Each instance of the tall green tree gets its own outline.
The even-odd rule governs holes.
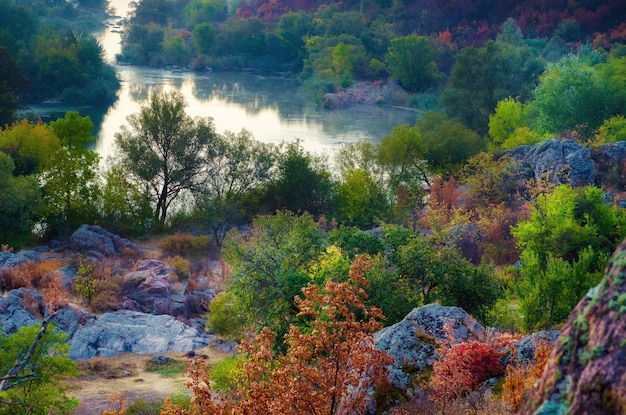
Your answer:
[[[382,167],[390,195],[396,198],[401,188],[406,192],[410,206],[418,206],[431,180],[429,167],[425,159],[425,148],[420,129],[416,126],[411,127],[407,123],[394,127],[390,134],[383,138],[377,147],[378,161]]]
[[[396,79],[404,89],[413,92],[421,92],[432,86],[436,85],[441,77],[434,59],[435,56],[428,37],[412,34],[407,36],[392,38],[391,44],[385,57],[385,62],[392,78]]]
[[[182,94],[175,92],[151,95],[149,102],[142,107],[139,113],[131,115],[127,118],[129,126],[122,126],[122,131],[116,135],[116,145],[122,165],[132,175],[133,179],[149,190],[154,206],[154,217],[156,222],[163,225],[167,219],[168,209],[183,191],[196,189],[199,185],[207,160],[213,155],[211,147],[217,135],[211,118],[202,118],[194,119],[185,113],[185,102]]]
[[[299,141],[285,144],[278,158],[277,177],[270,187],[269,194],[275,198],[276,208],[285,209],[295,212],[308,212],[314,215],[327,212],[332,205],[335,194],[335,184],[332,179],[324,158],[312,155],[303,149]]]
[[[457,119],[480,135],[487,135],[489,117],[495,109],[498,102],[508,97],[518,98],[522,102],[526,102],[531,98],[532,92],[538,83],[539,75],[544,71],[544,64],[527,45],[517,46],[499,41],[488,41],[484,47],[468,47],[459,52],[451,73],[448,86],[443,92],[440,102],[450,116]]]
[[[243,130],[236,134],[228,131],[216,137],[213,156],[207,163],[207,170],[203,175],[202,184],[194,193],[197,202],[196,207],[202,222],[202,226],[208,226],[213,235],[215,241],[219,245],[230,227],[242,223],[249,221],[256,212],[250,212],[246,210],[246,201],[261,193],[274,177],[277,159],[277,149],[274,145],[254,140],[249,131]]]
[[[99,158],[98,154],[88,146],[96,138],[92,136],[93,124],[88,116],[81,117],[78,112],[67,112],[66,116],[50,123],[49,127],[61,141],[61,148],[49,156],[51,160],[49,167],[41,174],[45,194],[44,199],[46,215],[46,221],[55,228],[73,228],[86,221],[92,221],[96,218],[99,195],[97,177]]]
[[[0,151],[0,191],[3,196],[0,200],[0,244],[7,244],[12,247],[17,248],[24,246],[32,232],[32,228],[41,211],[41,193],[37,179],[34,175],[13,177],[14,163],[10,156]]]

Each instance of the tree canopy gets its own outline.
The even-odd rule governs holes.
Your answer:
[[[122,164],[138,182],[148,187],[154,206],[154,219],[159,223],[164,224],[167,218],[168,209],[183,191],[196,189],[199,185],[207,162],[213,154],[213,147],[216,134],[211,118],[194,119],[186,114],[184,98],[177,92],[152,95],[148,103],[143,106],[139,113],[128,116],[129,126],[122,126],[122,132],[116,135],[116,143]]]

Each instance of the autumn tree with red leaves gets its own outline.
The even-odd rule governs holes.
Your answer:
[[[167,400],[162,415],[229,414],[318,414],[363,413],[371,401],[374,390],[388,385],[386,366],[392,362],[392,358],[385,352],[374,348],[373,333],[381,328],[382,312],[376,308],[369,308],[365,305],[367,280],[362,276],[371,266],[365,256],[356,256],[351,266],[348,282],[340,283],[328,281],[324,288],[310,284],[302,290],[305,297],[296,299],[301,325],[292,324],[284,340],[288,347],[285,354],[276,354],[273,350],[275,335],[268,329],[262,330],[254,343],[243,344],[241,350],[248,358],[244,365],[237,389],[232,396],[218,396],[211,390],[210,369],[201,359],[192,361],[188,374],[190,378],[188,385],[194,394],[192,411],[186,411]]]

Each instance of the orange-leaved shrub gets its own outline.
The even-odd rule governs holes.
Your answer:
[[[534,363],[529,363],[521,366],[509,365],[506,368],[506,376],[502,392],[502,400],[514,411],[518,411],[532,390],[537,380],[541,377],[549,356],[552,350],[552,345],[546,342],[539,342],[535,350],[534,357]]]
[[[364,288],[368,282],[362,275],[369,267],[369,260],[362,256],[356,256],[351,266],[348,282],[339,283],[328,281],[323,288],[310,284],[302,290],[305,298],[297,298],[296,303],[300,311],[298,315],[304,325],[291,325],[285,340],[288,350],[283,354],[277,354],[274,349],[275,335],[267,328],[261,331],[253,344],[245,343],[240,350],[246,357],[236,390],[231,395],[218,397],[211,388],[210,370],[202,359],[192,361],[188,373],[190,380],[188,384],[194,394],[192,411],[187,411],[167,400],[162,411],[162,415],[213,414],[261,414],[266,415],[362,413],[370,403],[376,389],[387,385],[387,366],[393,359],[385,352],[374,348],[373,333],[381,328],[380,320],[383,316],[379,309],[367,307],[365,301],[367,297]]]

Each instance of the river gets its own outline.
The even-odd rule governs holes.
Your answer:
[[[299,139],[306,150],[315,153],[332,155],[342,144],[363,140],[377,142],[390,132],[394,126],[404,123],[414,124],[417,116],[415,111],[387,106],[360,105],[345,109],[326,110],[317,106],[303,95],[298,81],[249,73],[208,72],[203,74],[140,67],[116,65],[121,81],[118,101],[108,111],[96,124],[97,134],[96,150],[105,158],[112,154],[115,135],[126,122],[126,117],[139,111],[141,105],[151,94],[164,91],[177,90],[183,94],[188,105],[187,112],[191,116],[212,117],[217,131],[221,133],[227,130],[235,132],[245,129],[251,132],[255,139],[265,142],[280,143]],[[119,17],[111,19],[110,26],[96,35],[103,47],[107,59],[115,65],[115,55],[121,51],[119,30],[124,28],[114,27],[128,11],[128,0],[109,0]]]

